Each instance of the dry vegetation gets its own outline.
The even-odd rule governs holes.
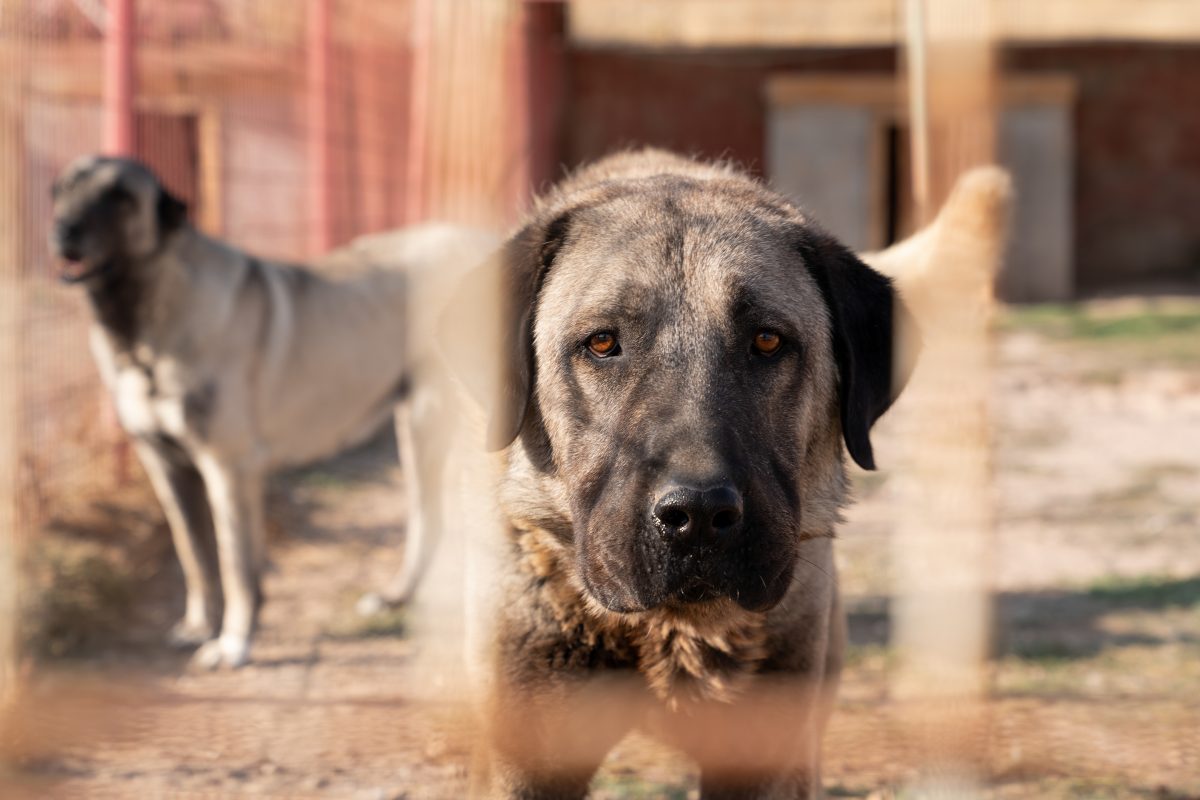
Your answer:
[[[453,706],[423,702],[431,677],[418,672],[402,615],[363,621],[352,613],[357,593],[382,581],[396,565],[404,507],[387,437],[360,452],[277,480],[272,498],[274,558],[256,663],[236,673],[200,674],[187,671],[185,659],[156,643],[182,603],[161,515],[141,486],[62,510],[33,545],[25,589],[32,680],[18,713],[0,733],[10,759],[0,772],[15,794],[142,797],[170,794],[441,798],[463,796],[468,761],[467,718]],[[994,552],[996,615],[991,697],[973,750],[996,798],[1199,798],[1200,794],[1200,301],[1108,301],[1069,308],[1039,307],[1006,314],[998,347],[994,397],[998,522]],[[887,474],[858,474],[859,502],[842,534],[838,550],[851,613],[852,645],[840,706],[827,739],[826,789],[833,797],[915,797],[923,746],[899,733],[914,712],[890,699],[888,625],[890,487]],[[618,747],[593,786],[597,798],[687,798],[697,796],[695,771],[684,759],[635,736]],[[879,460],[887,461],[886,425]]]

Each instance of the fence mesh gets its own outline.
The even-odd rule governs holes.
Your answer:
[[[505,124],[507,74],[515,67],[510,33],[513,8],[506,2],[396,3],[344,0],[328,3],[329,38],[313,43],[310,22],[318,3],[245,1],[140,3],[136,31],[134,155],[149,164],[189,206],[192,220],[207,232],[257,254],[300,261],[358,236],[427,218],[498,225],[510,219],[525,176]],[[6,2],[0,21],[0,32],[13,69],[5,76],[7,115],[16,132],[5,160],[16,167],[9,187],[16,228],[9,248],[21,286],[22,480],[37,515],[78,486],[112,477],[104,467],[120,435],[108,421],[86,343],[87,314],[80,292],[59,285],[47,246],[51,181],[74,156],[104,151],[104,32],[108,13],[101,2]],[[423,124],[410,126],[414,70],[428,83],[418,99]],[[422,42],[420,59],[414,58],[414,42]]]
[[[936,479],[954,461],[926,452],[930,503],[904,499],[892,472],[852,475],[858,498],[838,547],[852,634],[846,678],[826,742],[826,784],[843,796],[1152,797],[1183,800],[1200,796],[1197,513],[1195,448],[1185,441],[1199,421],[1195,307],[1151,304],[1133,312],[1038,309],[1025,318],[1001,308],[1001,335],[970,319],[973,367],[995,358],[999,376],[959,370],[925,409],[927,423],[969,450],[970,466]],[[90,311],[80,290],[60,284],[48,247],[51,179],[75,156],[106,150],[106,50],[115,0],[0,0],[0,698],[32,660],[16,656],[18,589],[37,580],[21,560],[47,538],[133,543],[115,566],[55,561],[55,614],[80,614],[79,587],[138,617],[128,630],[101,617],[85,617],[98,645],[77,670],[54,661],[0,720],[0,793],[48,794],[258,793],[279,796],[463,796],[472,724],[454,704],[415,708],[447,676],[422,672],[402,615],[368,623],[352,616],[355,593],[389,578],[404,509],[394,455],[386,444],[289,478],[270,525],[288,530],[287,564],[270,577],[255,665],[232,675],[195,675],[157,644],[182,599],[157,506],[127,454],[87,346]],[[543,26],[562,25],[554,3],[494,0],[142,0],[137,6],[133,154],[154,168],[203,231],[261,256],[305,262],[358,236],[435,218],[502,230],[555,173],[560,152],[583,158],[604,147],[691,141],[665,121],[677,107],[623,104],[646,74],[651,91],[690,93],[690,69],[711,83],[687,111],[696,119],[752,107],[762,118],[709,121],[697,141],[768,138],[769,82],[802,77],[794,105],[846,111],[845,92],[887,124],[870,158],[894,163],[886,181],[896,232],[908,222],[910,118],[900,107],[899,3],[858,0],[834,38],[817,47],[814,28],[835,16],[824,3],[757,3],[758,16],[741,16],[728,3],[693,26],[676,26],[675,8],[702,12],[706,2],[574,3],[580,52],[563,61]],[[929,214],[963,168],[993,150],[1005,61],[1037,60],[1026,51],[969,63],[974,83],[959,81],[953,45],[930,59],[930,98],[943,125],[930,142]],[[636,738],[621,746],[593,787],[595,797],[696,797],[696,769]],[[950,547],[925,560],[896,531],[902,502],[915,530],[937,516],[939,541],[953,541],[953,503],[970,507],[969,524],[998,529],[977,532],[968,597],[925,599],[904,623],[899,608],[935,562],[949,585],[965,579]],[[946,640],[949,624],[932,624],[933,610],[963,627],[970,691],[902,691],[903,649]],[[1053,7],[1054,37],[1068,29],[1075,4],[982,1],[1013,30],[1036,31],[1037,6]],[[560,135],[570,122],[555,103],[566,63],[580,69],[573,112],[604,130]],[[950,435],[946,420],[968,398],[979,413],[966,436]],[[1180,19],[1192,6],[1157,1],[1151,20]],[[950,0],[916,4],[968,28]],[[1044,96],[1021,124],[1052,124]],[[886,418],[879,451],[904,455]],[[1096,455],[1095,429],[1111,433],[1112,460]],[[1113,37],[1116,11],[1084,28]],[[1098,63],[1128,55],[1123,46],[1084,55]],[[776,30],[775,15],[793,4],[805,9]],[[82,509],[113,508],[98,528]],[[936,495],[954,482],[970,483],[961,496]],[[615,141],[623,130],[663,141]],[[741,77],[727,85],[717,80],[727,68]],[[618,34],[635,44],[605,50]],[[948,100],[957,84],[977,93]],[[747,36],[771,45],[751,54]],[[845,77],[879,77],[868,87]],[[779,42],[806,42],[791,54]]]

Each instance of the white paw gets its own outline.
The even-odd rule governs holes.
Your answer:
[[[213,626],[205,622],[191,622],[185,619],[177,623],[168,634],[168,642],[170,646],[180,649],[186,649],[195,647],[213,638],[214,633]]]
[[[388,608],[388,604],[379,593],[371,592],[360,597],[355,606],[356,613],[362,617],[372,617],[382,612]]]
[[[224,667],[234,669],[245,665],[249,660],[249,642],[242,637],[223,636],[204,642],[197,650],[191,662],[198,668],[211,671]]]

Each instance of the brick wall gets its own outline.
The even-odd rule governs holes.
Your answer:
[[[1007,71],[1024,74],[1056,73],[1073,75],[1080,91],[1075,112],[1075,242],[1077,287],[1082,293],[1167,277],[1200,281],[1200,79],[1200,46],[1122,45],[1081,45],[1049,48],[1007,48],[1001,59]],[[730,157],[759,173],[764,168],[767,112],[764,84],[771,72],[804,71],[859,73],[893,72],[896,60],[892,50],[772,52],[716,51],[645,53],[576,49],[569,54],[564,162],[574,165],[622,147],[651,144],[708,157]]]
[[[810,70],[816,71],[885,72],[894,70],[894,55],[889,51],[815,51],[780,53],[703,51],[685,54],[644,54],[607,50],[576,50],[570,53],[568,64],[566,162],[572,165],[597,158],[617,148],[650,144],[707,157],[730,157],[758,174],[764,169],[767,115],[765,80],[772,72]]]
[[[1159,277],[1178,277],[1200,280],[1200,46],[1121,46],[1106,46],[1012,49],[1005,54],[1004,65],[1017,72],[1057,71],[1073,75],[1079,84],[1075,115],[1076,149],[1076,220],[1075,241],[1079,287],[1083,290],[1101,289]]]

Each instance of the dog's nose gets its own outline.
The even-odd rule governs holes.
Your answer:
[[[54,239],[65,257],[71,259],[79,248],[79,240],[81,236],[81,226],[77,223],[58,222],[54,228]]]
[[[720,483],[706,488],[677,484],[668,487],[657,497],[652,512],[656,523],[668,536],[694,538],[717,537],[734,532],[738,527],[743,517],[743,502],[741,493],[730,483]]]

